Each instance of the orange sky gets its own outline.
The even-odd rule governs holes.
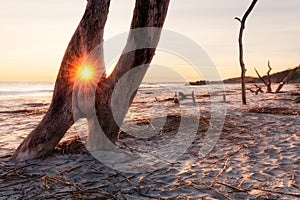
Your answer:
[[[86,2],[82,0],[46,0],[42,1],[34,0],[21,1],[17,0],[1,2],[0,15],[0,21],[1,27],[0,36],[0,81],[54,81],[56,76],[66,47],[83,14]],[[172,0],[170,6],[165,28],[181,33],[198,43],[207,53],[216,65],[219,72],[223,78],[239,76],[240,72],[238,60],[237,41],[239,23],[232,19],[236,16],[242,16],[251,1],[231,0],[229,4],[227,0],[213,0],[209,1],[189,0]],[[293,0],[265,0],[259,2],[249,18],[244,37],[245,47],[245,63],[248,68],[247,75],[255,75],[253,67],[259,69],[262,74],[267,70],[267,59],[271,60],[274,72],[282,70],[300,64],[300,36],[299,15],[300,2]],[[134,4],[134,0],[112,0],[109,17],[107,22],[105,36],[106,40],[129,29],[130,21]],[[191,80],[199,78],[194,75],[189,64],[177,58],[163,54],[158,54],[153,63],[172,66],[183,73]],[[169,73],[153,69],[152,77],[158,76],[170,80]],[[121,50],[124,45],[119,45]]]

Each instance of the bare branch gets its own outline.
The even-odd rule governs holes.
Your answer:
[[[261,87],[255,84],[254,84],[257,89],[255,92],[256,96],[260,91],[260,93],[264,93],[264,92]]]
[[[246,24],[245,23],[247,18],[253,9],[255,5],[258,1],[259,0],[253,0],[250,6],[244,15],[242,19],[242,23]]]
[[[240,21],[238,22],[242,22],[240,18],[236,17],[233,19]]]
[[[267,74],[269,75],[269,74],[272,69],[270,65],[270,60],[268,60],[268,66],[269,70]]]
[[[245,13],[241,21],[241,19],[240,18],[236,17],[235,19],[241,22],[241,26],[240,29],[238,43],[239,41],[239,58],[241,70],[242,89],[242,102],[245,106],[246,104],[246,94],[245,79],[246,69],[243,58],[243,34],[245,27],[246,20],[249,15],[253,9],[258,0],[253,0],[250,6]]]
[[[270,61],[268,59],[268,67],[269,69],[267,73],[268,78],[267,91],[268,92],[272,93],[270,92],[272,92],[271,87],[271,77],[270,73],[272,69],[270,65]]]
[[[267,86],[268,85],[266,81],[265,83],[265,81],[261,76],[257,70],[258,69],[254,68],[255,71],[261,81]]]
[[[267,89],[267,93],[272,93],[271,82],[271,77],[270,73],[272,69],[270,65],[270,61],[268,61],[268,67],[269,69],[267,73],[268,79],[268,83],[266,82],[264,78],[260,75],[256,68],[254,68],[256,73],[261,81],[266,85]]]

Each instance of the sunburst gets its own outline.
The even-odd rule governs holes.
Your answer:
[[[93,81],[93,80],[95,77],[95,71],[92,66],[87,65],[89,64],[84,64],[86,65],[81,66],[78,71],[77,76],[79,80],[87,82]]]

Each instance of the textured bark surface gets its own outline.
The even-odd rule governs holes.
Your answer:
[[[136,92],[129,92],[133,88],[137,88],[140,84],[155,53],[155,49],[159,40],[161,29],[150,29],[139,32],[132,31],[129,33],[128,40],[124,49],[123,54],[119,59],[115,68],[111,75],[106,79],[104,84],[101,84],[98,88],[96,96],[96,110],[99,123],[106,136],[114,143],[118,139],[119,125],[123,120],[134,97]],[[150,27],[162,28],[166,17],[169,3],[169,0],[159,1],[161,0],[137,0],[134,11],[133,18],[131,24],[131,29]],[[127,49],[134,49],[137,47],[144,46],[138,43],[143,43],[147,46],[150,46],[154,48],[146,48],[133,51],[127,53]],[[121,77],[126,80],[122,83],[122,87],[114,88]],[[124,75],[134,68],[142,65],[144,65],[126,77]],[[112,103],[112,93],[115,88],[117,91],[118,97],[114,98]]]
[[[154,55],[160,37],[161,29],[145,31],[141,34],[135,34],[135,31],[130,31],[127,43],[121,56],[114,70],[110,76],[105,78],[104,65],[99,68],[104,72],[95,85],[96,92],[95,101],[92,105],[80,102],[80,98],[85,96],[84,89],[86,85],[76,87],[76,74],[78,67],[91,52],[97,47],[99,50],[100,65],[103,63],[103,46],[100,45],[103,40],[103,33],[109,9],[110,0],[89,0],[85,13],[66,50],[56,82],[52,102],[46,115],[40,123],[21,144],[13,155],[14,160],[21,161],[36,158],[44,155],[52,151],[76,119],[83,117],[88,118],[89,130],[89,136],[88,143],[98,142],[104,137],[92,131],[97,129],[95,124],[99,123],[107,138],[114,143],[118,137],[119,125],[123,120],[141,82]],[[149,27],[153,27],[162,28],[165,20],[169,4],[169,0],[137,0],[131,25],[131,29]],[[89,116],[89,111],[94,107],[96,110],[97,120],[93,117]],[[139,48],[141,42],[152,48]],[[132,69],[138,69],[129,75],[123,76]],[[137,49],[129,52],[128,49]],[[76,95],[74,101],[74,90]],[[138,65],[143,67],[136,68]]]
[[[39,157],[51,152],[74,122],[72,110],[72,94],[77,70],[81,62],[87,54],[103,41],[103,33],[109,9],[110,0],[104,0],[100,1],[96,0],[89,0],[84,15],[69,44],[64,55],[56,82],[52,102],[48,111],[43,119],[39,124],[28,136],[22,143],[15,152],[13,156],[13,160],[21,161]]]

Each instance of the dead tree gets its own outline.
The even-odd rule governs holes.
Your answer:
[[[258,0],[253,0],[250,6],[246,12],[245,13],[242,19],[235,17],[235,19],[239,21],[241,24],[238,41],[239,45],[239,59],[241,70],[241,76],[242,94],[242,102],[245,106],[246,104],[246,90],[245,81],[246,73],[246,69],[243,57],[243,33],[245,28],[246,20],[249,15],[253,9]]]
[[[265,93],[272,93],[272,89],[271,86],[272,82],[271,81],[271,77],[270,73],[272,69],[270,65],[270,61],[268,61],[268,68],[269,68],[267,73],[268,81],[268,82],[265,81],[263,77],[261,77],[261,76],[257,70],[258,69],[254,68],[256,73],[261,81],[265,84],[267,88],[267,92]]]
[[[141,82],[154,55],[160,37],[161,29],[156,29],[156,31],[147,31],[143,33],[143,39],[151,45],[151,48],[145,48],[127,52],[126,51],[130,46],[135,45],[141,40],[140,36],[133,34],[133,29],[148,27],[162,28],[165,20],[169,4],[169,0],[136,0],[134,12],[131,24],[131,30],[129,34],[127,43],[124,49],[124,53],[120,57],[115,68],[110,76],[106,78],[105,68],[103,58],[103,44],[102,46],[104,28],[109,10],[110,0],[89,0],[84,15],[67,48],[60,67],[59,73],[56,80],[55,87],[51,104],[45,116],[35,129],[28,135],[15,152],[12,158],[17,161],[22,161],[43,156],[51,152],[59,142],[66,132],[78,118],[85,117],[89,120],[89,113],[87,108],[80,106],[81,102],[75,100],[78,109],[73,114],[73,108],[74,102],[73,95],[76,81],[75,79],[78,72],[78,68],[88,55],[96,48],[98,48],[98,57],[97,64],[100,65],[97,74],[99,75],[97,81],[93,85],[96,89],[95,100],[94,105],[99,123],[108,139],[114,143],[118,137],[119,126],[113,115],[111,105],[111,98],[115,87],[119,79],[129,71],[137,66],[145,66],[132,80],[128,80],[128,84],[132,84],[139,85]],[[119,102],[124,104],[120,109],[119,115],[117,120],[122,121],[135,95],[135,91],[127,103]],[[119,91],[121,95],[128,95],[129,90]],[[84,90],[88,85],[83,84],[78,90]],[[83,93],[78,93],[79,97]]]
[[[257,96],[260,91],[260,93],[264,93],[264,92],[261,87],[256,84],[253,85],[257,88],[255,92],[255,93]]]
[[[297,67],[296,67],[292,70],[284,77],[282,79],[280,82],[280,83],[277,88],[275,92],[275,93],[279,93],[282,88],[290,79],[297,71],[298,70],[300,69],[300,65]]]

